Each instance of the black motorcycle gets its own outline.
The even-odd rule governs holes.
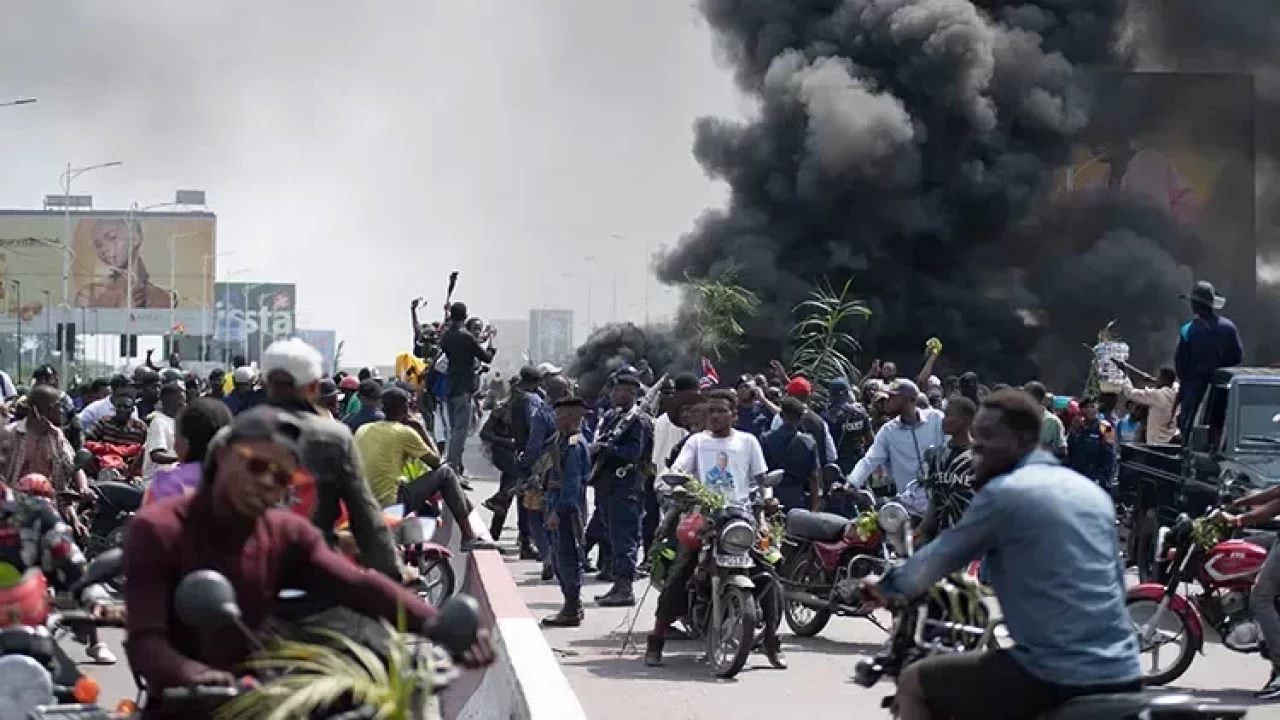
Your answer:
[[[696,563],[688,588],[687,610],[681,621],[693,638],[705,638],[709,662],[716,677],[731,678],[741,671],[752,651],[760,646],[767,635],[776,633],[781,621],[782,589],[774,564],[781,556],[769,551],[764,517],[766,506],[762,488],[755,488],[748,504],[732,504],[708,513],[701,503],[686,498],[684,475],[668,474],[661,478],[659,488],[676,506],[670,511],[679,515],[681,525],[696,532],[697,553],[685,561]],[[771,487],[781,481],[782,473],[776,470],[766,475],[764,487]],[[688,539],[681,542],[692,542],[691,532],[681,531]]]
[[[940,654],[991,650],[998,646],[996,631],[998,624],[983,601],[981,588],[973,578],[957,573],[940,581],[924,596],[894,607],[890,638],[875,657],[857,662],[854,681],[865,688],[871,688],[886,676],[896,679],[906,667],[925,658]],[[1245,717],[1247,709],[1204,701],[1187,694],[1161,691],[1144,691],[1080,696],[1041,716],[1038,720],[1233,720]],[[900,529],[894,542],[910,556],[912,548],[910,533]],[[894,696],[887,696],[881,706],[893,710]]]

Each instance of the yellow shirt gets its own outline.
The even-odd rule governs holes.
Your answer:
[[[438,459],[414,429],[401,423],[392,421],[376,421],[361,426],[355,434],[355,444],[364,476],[380,506],[385,507],[397,503],[397,492],[403,470],[407,461],[422,458],[427,460],[428,465],[438,464]]]

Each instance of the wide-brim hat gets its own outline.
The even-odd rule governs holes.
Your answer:
[[[1208,306],[1214,309],[1222,309],[1225,305],[1226,301],[1225,297],[1217,294],[1213,285],[1206,281],[1200,281],[1195,284],[1192,290],[1188,293],[1180,295],[1180,299],[1188,300]]]

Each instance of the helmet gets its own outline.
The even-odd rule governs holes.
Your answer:
[[[0,627],[16,626],[35,627],[43,626],[48,617],[50,608],[49,593],[46,578],[38,567],[33,567],[24,572],[20,572],[12,565],[0,562]]]
[[[161,383],[184,382],[185,378],[183,373],[181,370],[174,368],[165,368],[160,374]]]
[[[34,496],[52,500],[55,496],[54,488],[51,482],[45,475],[37,473],[30,473],[20,478],[15,489],[17,493]]]

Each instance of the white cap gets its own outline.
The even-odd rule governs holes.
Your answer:
[[[544,362],[537,366],[537,370],[541,376],[558,375],[563,371],[560,368],[549,362]]]
[[[941,388],[942,384],[941,380],[935,375],[931,375],[928,379],[928,387],[932,389],[937,388]]]
[[[262,354],[261,366],[264,376],[274,371],[280,371],[289,375],[297,386],[307,386],[320,380],[322,375],[322,357],[318,351],[301,339],[295,338],[273,342]]]
[[[243,367],[236,368],[233,373],[233,382],[237,384],[245,384],[253,382],[255,375],[253,368],[246,366],[241,366]]]

